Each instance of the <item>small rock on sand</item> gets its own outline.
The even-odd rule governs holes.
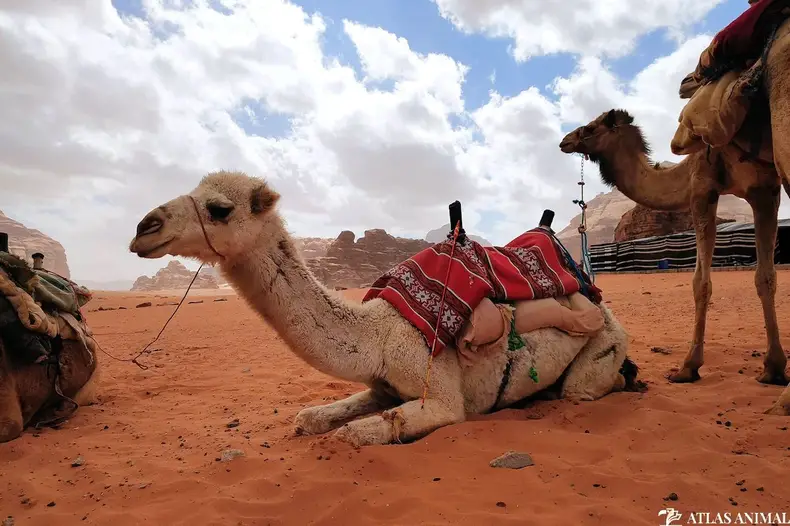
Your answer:
[[[521,453],[513,451],[509,451],[490,462],[490,466],[496,468],[521,469],[526,467],[535,465],[530,455],[526,453]]]
[[[137,305],[136,304],[136,308],[140,308],[151,307],[153,303],[149,302],[144,302]]]
[[[221,455],[221,462],[229,462],[233,460],[238,457],[244,456],[244,452],[240,450],[236,449],[229,449],[223,451]]]
[[[2,526],[14,526],[15,524],[14,518],[11,516],[9,516],[3,521]]]
[[[79,456],[72,462],[71,466],[76,468],[77,467],[83,466],[85,462],[83,458],[80,456]]]
[[[661,347],[652,347],[650,350],[651,352],[665,355],[669,355],[673,352],[669,349]]]

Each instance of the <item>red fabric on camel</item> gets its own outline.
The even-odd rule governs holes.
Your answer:
[[[581,282],[569,264],[553,236],[545,230],[538,228],[526,232],[503,247],[485,247],[469,239],[463,244],[456,244],[435,349],[435,355],[448,346],[455,347],[455,338],[478,304],[487,296],[495,301],[513,301],[537,299],[567,295],[587,288],[593,301],[601,301],[601,291],[582,273],[585,283]],[[362,302],[379,297],[389,302],[423,334],[429,349],[432,343],[453,242],[448,240],[423,250],[388,271],[373,283]]]
[[[738,59],[744,60],[756,58],[761,53],[770,29],[769,23],[778,12],[785,7],[790,6],[789,0],[759,0],[753,4],[737,18],[718,33],[713,39],[714,59],[718,62],[719,60]]]

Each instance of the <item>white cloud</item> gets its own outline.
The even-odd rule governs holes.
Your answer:
[[[521,62],[533,56],[564,52],[595,56],[603,54],[612,57],[627,55],[632,50],[638,37],[656,29],[667,28],[671,37],[676,38],[689,26],[703,19],[710,10],[725,0],[700,0],[696,2],[681,0],[609,0],[604,2],[592,0],[576,0],[572,4],[564,0],[434,0],[443,16],[461,30],[513,40],[512,55]]]
[[[169,0],[144,0],[145,19],[119,16],[108,0],[69,0],[50,11],[48,2],[12,0],[0,9],[0,106],[6,110],[0,123],[0,208],[10,216],[48,233],[65,244],[75,278],[107,281],[154,272],[163,262],[136,259],[126,248],[138,220],[152,207],[192,188],[205,172],[219,168],[239,169],[267,177],[283,196],[282,204],[290,229],[298,235],[335,236],[342,229],[384,228],[397,235],[420,236],[446,222],[447,203],[462,199],[467,229],[502,244],[536,223],[543,208],[555,209],[557,226],[576,214],[578,158],[560,153],[558,145],[569,123],[585,122],[614,105],[632,111],[660,153],[668,146],[682,102],[676,95],[680,78],[691,69],[708,36],[685,41],[676,53],[654,63],[628,83],[614,78],[599,59],[583,58],[573,76],[555,81],[551,99],[532,86],[509,98],[494,91],[480,108],[467,108],[463,93],[469,67],[444,54],[414,52],[407,41],[382,29],[344,20],[342,26],[363,64],[361,74],[327,54],[322,46],[327,22],[284,0],[236,0],[225,3],[227,14],[212,10],[207,0],[194,0],[186,9]],[[507,218],[484,230],[475,230],[476,222],[493,210]],[[662,21],[691,8],[648,8]],[[603,190],[601,183],[591,177],[589,191]],[[246,132],[238,122],[252,123]],[[553,24],[550,13],[542,23]]]

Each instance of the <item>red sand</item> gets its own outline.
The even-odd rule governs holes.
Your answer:
[[[101,404],[83,408],[59,430],[28,431],[21,439],[0,446],[0,520],[11,514],[18,525],[72,524],[241,525],[286,524],[436,524],[663,525],[657,511],[670,506],[684,512],[683,525],[691,512],[790,512],[786,478],[790,464],[790,419],[762,415],[782,389],[756,383],[765,343],[762,318],[751,272],[715,272],[703,380],[693,385],[671,385],[663,378],[668,369],[682,362],[694,317],[690,274],[599,276],[605,297],[631,334],[631,352],[650,388],[646,394],[620,393],[578,406],[566,401],[538,402],[525,410],[508,410],[444,428],[411,445],[365,447],[359,451],[322,437],[294,437],[291,422],[299,409],[349,395],[361,387],[330,378],[304,365],[238,297],[225,295],[226,303],[205,295],[192,297],[203,304],[185,304],[145,362],[152,367],[147,371],[102,356]],[[174,308],[155,304],[176,299],[152,295],[100,293],[88,306],[89,320],[103,348],[117,356],[131,357],[157,333]],[[489,461],[510,449],[531,453],[537,465],[516,471],[488,467]],[[790,342],[790,274],[781,271],[777,301],[784,342]],[[241,449],[246,456],[227,462],[216,461],[227,448]],[[669,347],[672,355],[650,353],[651,346]],[[94,312],[99,307],[127,306],[127,310]],[[136,303],[152,299],[152,308],[134,309]],[[71,467],[77,456],[85,460],[81,467]],[[238,418],[239,427],[225,426]],[[678,501],[664,500],[674,492]],[[358,300],[361,291],[348,291]]]

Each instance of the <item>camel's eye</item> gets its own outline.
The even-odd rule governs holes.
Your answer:
[[[229,216],[233,210],[234,206],[230,205],[214,203],[207,203],[207,209],[213,221],[227,222]]]

